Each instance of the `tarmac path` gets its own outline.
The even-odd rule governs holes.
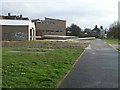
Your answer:
[[[84,53],[80,59],[81,60],[78,60],[74,67],[66,77],[57,86],[57,88],[118,88],[118,51],[117,51],[101,40],[100,39],[96,39],[87,47]]]

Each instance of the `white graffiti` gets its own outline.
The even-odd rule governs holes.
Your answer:
[[[16,33],[15,34],[15,38],[19,40],[22,40],[26,38],[28,36],[24,33],[22,32],[18,32]]]

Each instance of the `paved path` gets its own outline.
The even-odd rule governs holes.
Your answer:
[[[58,87],[59,88],[118,88],[118,52],[112,48],[107,44],[105,44],[102,40],[98,39],[96,40],[94,40],[86,49],[80,60],[79,60],[75,66],[71,71],[65,78]]]

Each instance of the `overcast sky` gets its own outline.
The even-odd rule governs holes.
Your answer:
[[[69,26],[73,23],[78,25],[79,26],[83,29],[85,28],[89,28],[93,29],[95,25],[98,25],[99,28],[101,25],[105,28],[108,28],[113,22],[118,20],[118,1],[120,0],[20,0],[2,0],[2,2],[0,5],[2,5],[2,15],[7,15],[8,11],[9,12],[14,15],[18,15],[22,14],[23,16],[27,16],[31,19],[36,19],[36,18],[40,19],[44,19],[44,17],[54,18],[58,19],[62,19],[67,21],[67,26]]]

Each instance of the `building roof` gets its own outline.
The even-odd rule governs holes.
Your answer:
[[[99,28],[95,28],[91,31],[100,31],[100,29]]]
[[[15,20],[29,20],[29,18],[27,17],[23,17],[21,13],[20,17],[19,15],[11,15],[11,13],[8,13],[8,16],[0,15],[0,19],[4,19]]]
[[[29,25],[30,21],[28,20],[7,20],[3,19],[5,20],[0,20],[0,25]]]
[[[62,21],[66,22],[66,20],[57,19],[49,18],[45,17],[45,20],[48,19],[60,21]]]
[[[103,29],[98,29],[101,31],[106,31]]]
[[[33,19],[30,21],[35,22],[40,21],[40,19]]]
[[[92,31],[106,31],[103,29],[103,25],[102,27],[101,25],[99,29],[96,24],[95,27]]]

